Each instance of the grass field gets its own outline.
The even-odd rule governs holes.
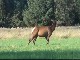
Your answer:
[[[65,28],[61,29],[62,27],[61,28],[57,28],[54,32],[50,39],[50,41],[49,45],[46,45],[47,41],[46,42],[45,38],[42,38],[38,37],[36,43],[36,45],[34,45],[32,41],[29,46],[28,43],[28,39],[30,32],[31,29],[14,29],[16,30],[12,29],[13,30],[9,29],[0,29],[0,59],[80,59],[80,32],[79,34],[80,30],[78,27],[78,29],[74,28]],[[29,32],[27,33],[24,32]],[[72,34],[75,33],[74,35]],[[1,35],[2,34],[4,35]]]

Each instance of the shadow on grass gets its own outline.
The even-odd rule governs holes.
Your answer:
[[[51,50],[47,51],[49,50],[45,51],[46,50],[42,51],[36,51],[38,50],[34,51],[30,51],[16,52],[0,52],[0,59],[80,59],[80,51],[78,50],[73,50],[61,51],[62,50],[55,51]]]

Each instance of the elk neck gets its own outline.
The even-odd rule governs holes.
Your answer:
[[[54,31],[56,27],[56,23],[55,23],[50,26],[52,33]]]

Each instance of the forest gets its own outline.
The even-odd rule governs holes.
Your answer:
[[[80,0],[0,0],[0,27],[10,28],[13,27],[31,27],[35,25],[35,24],[42,25],[46,25],[51,19],[56,20],[60,23],[60,24],[65,23],[65,26],[71,26],[80,25]],[[45,17],[47,21],[45,24],[42,22]]]

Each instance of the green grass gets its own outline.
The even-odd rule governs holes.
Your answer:
[[[80,38],[65,38],[67,39],[63,38],[50,38],[50,42],[49,45],[46,45],[47,41],[43,38],[38,38],[36,42],[35,41],[36,45],[34,45],[32,41],[29,46],[28,43],[28,39],[26,38],[21,38],[23,39],[19,38],[14,38],[12,39],[0,39],[0,59],[80,59]]]

